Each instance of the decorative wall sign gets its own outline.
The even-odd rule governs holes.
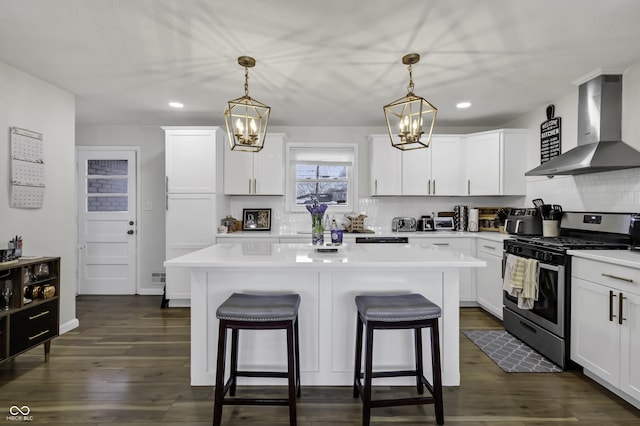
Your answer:
[[[560,155],[561,149],[561,117],[554,117],[554,113],[555,109],[554,105],[549,105],[546,110],[547,120],[540,125],[541,145],[540,155],[541,165],[551,159]]]
[[[42,147],[43,135],[39,133],[24,129],[13,127],[10,129],[11,141],[11,193],[10,206],[13,208],[41,208],[43,203],[45,183],[43,145]]]

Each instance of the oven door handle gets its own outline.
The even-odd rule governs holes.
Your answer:
[[[542,269],[552,270],[553,271],[561,273],[559,272],[563,270],[564,270],[564,266],[559,265],[555,265],[544,263],[541,261],[539,261],[539,267]]]

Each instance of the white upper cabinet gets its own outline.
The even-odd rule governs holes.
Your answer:
[[[463,195],[462,190],[461,172],[462,168],[461,159],[461,147],[462,139],[460,135],[433,135],[429,150],[431,151],[431,178],[429,195]]]
[[[391,146],[388,135],[369,135],[370,165],[370,173],[371,195],[402,195],[402,160],[401,151]]]
[[[217,127],[199,127],[185,128],[163,127],[165,131],[165,147],[166,193],[216,193],[217,178],[216,174],[219,169],[216,165],[216,152],[218,144],[222,143],[223,132]]]
[[[412,196],[443,195],[461,195],[460,164],[460,135],[433,135],[429,148],[406,151],[399,150],[391,146],[388,135],[369,135],[371,160],[371,195],[408,195]]]
[[[526,180],[524,175],[526,167],[526,156],[527,130],[515,129],[502,129],[471,134],[464,137],[462,148],[464,160],[463,166],[465,179],[464,180],[465,190],[462,195],[524,195],[526,191]]]
[[[256,153],[232,151],[226,146],[224,152],[224,195],[284,195],[284,146],[286,135],[282,134],[273,134],[267,133],[263,150]]]

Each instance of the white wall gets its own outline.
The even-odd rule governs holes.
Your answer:
[[[604,172],[572,176],[538,177],[528,177],[526,204],[535,198],[543,198],[545,202],[562,204],[564,210],[583,211],[640,212],[640,168]],[[623,77],[622,136],[622,140],[636,149],[640,150],[640,123],[637,117],[640,112],[640,63],[625,70]],[[573,94],[548,102],[555,105],[555,117],[562,117],[562,131],[561,135],[562,153],[577,146],[577,128],[578,90],[577,85]],[[540,165],[540,135],[539,126],[546,118],[546,103],[533,111],[505,125],[505,127],[522,127],[530,129],[527,157],[528,170]]]
[[[164,146],[164,131],[158,126],[96,126],[86,127],[78,126],[76,130],[76,146],[121,146],[140,147],[140,200],[141,209],[138,213],[138,233],[140,240],[140,294],[161,294],[163,287],[162,282],[152,282],[152,273],[164,273],[163,263],[165,256],[165,227],[164,223],[165,207],[164,189],[165,171]]]
[[[23,250],[25,256],[44,255],[61,257],[61,304],[60,319],[61,331],[65,332],[77,326],[75,303],[76,287],[76,248],[75,203],[75,98],[72,94],[0,62],[0,153],[0,163],[2,171],[0,175],[0,246],[5,247],[8,240],[17,234],[23,236],[24,243]],[[10,146],[9,127],[19,127],[42,133],[44,154],[46,186],[43,207],[39,209],[17,209],[9,207],[10,187]]]

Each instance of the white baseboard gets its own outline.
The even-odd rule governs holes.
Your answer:
[[[163,289],[153,288],[142,288],[138,290],[138,294],[141,295],[155,295],[162,296],[163,294]]]
[[[78,327],[79,327],[79,320],[76,318],[72,320],[60,325],[59,330],[59,334],[62,335]]]
[[[169,301],[169,305],[167,305],[171,308],[180,307],[190,307],[190,299],[170,299]]]

